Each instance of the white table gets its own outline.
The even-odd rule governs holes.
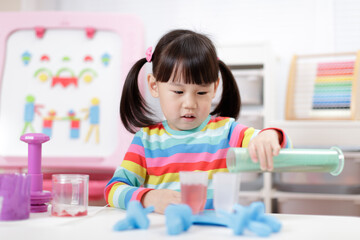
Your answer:
[[[75,217],[71,218],[63,217],[52,217],[49,212],[45,213],[33,213],[28,220],[5,222],[0,222],[0,240],[22,240],[26,239],[37,240],[51,240],[84,239],[109,240],[142,239],[146,240],[153,239],[207,239],[264,239],[247,233],[241,236],[234,236],[232,230],[224,227],[192,225],[188,231],[177,236],[170,236],[166,234],[165,216],[153,213],[149,214],[150,226],[148,230],[132,230],[120,232],[113,231],[112,228],[115,223],[126,216],[126,211],[119,209],[112,208],[90,207],[88,216],[84,217]],[[302,240],[307,239],[311,240],[318,239],[320,240],[339,239],[343,240],[360,239],[360,217],[321,216],[309,215],[272,214],[282,222],[283,228],[279,233],[273,234],[267,239]]]

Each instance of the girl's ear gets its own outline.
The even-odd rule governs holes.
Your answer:
[[[153,75],[154,74],[148,74],[147,77],[148,84],[149,90],[151,94],[154,98],[158,98],[159,96],[158,90],[158,86],[155,78]]]
[[[216,82],[214,84],[214,90],[213,99],[216,95],[216,92],[218,88],[220,80],[220,78],[218,78]]]

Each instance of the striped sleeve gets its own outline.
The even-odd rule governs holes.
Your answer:
[[[230,139],[229,143],[230,147],[240,147],[247,148],[251,140],[261,132],[266,130],[270,130],[270,129],[278,131],[282,136],[282,139],[280,143],[281,148],[292,148],[292,144],[291,140],[282,129],[276,128],[267,128],[260,131],[251,127],[247,127],[236,122],[233,122],[231,127],[229,137],[230,135]]]
[[[243,139],[245,135],[245,132],[249,129],[246,126],[239,124],[233,120],[233,121],[230,128],[229,134],[230,138],[229,143],[230,147],[243,147]]]
[[[133,140],[123,160],[121,165],[117,168],[112,178],[107,185],[105,189],[105,200],[111,207],[115,207],[125,209],[127,208],[127,204],[132,200],[139,200],[140,202],[142,196],[151,189],[141,187],[145,180],[147,172],[146,169],[145,154],[143,145],[141,139],[141,134],[140,132],[135,135]]]
[[[267,130],[275,130],[282,135],[282,139],[280,143],[281,148],[292,148],[293,146],[291,140],[282,129],[276,128],[266,128],[260,131],[261,132]]]

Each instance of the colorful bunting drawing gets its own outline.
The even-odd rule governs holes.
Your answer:
[[[46,55],[42,55],[40,59],[41,62],[47,62],[51,59]]]
[[[50,70],[46,68],[41,68],[39,69],[35,72],[34,77],[37,77],[41,82],[45,82],[49,79],[47,78],[52,78],[52,74]]]
[[[79,76],[75,75],[74,71],[69,68],[63,68],[59,69],[55,76],[52,76],[52,74],[50,70],[46,68],[41,68],[35,71],[34,77],[38,78],[41,82],[45,82],[50,78],[52,78],[51,87],[53,87],[56,85],[60,85],[65,88],[69,86],[70,85],[78,86],[78,79],[83,79],[85,83],[89,83],[93,81],[93,78],[97,77],[97,73],[93,69],[87,68],[82,70],[79,74]]]
[[[25,66],[28,65],[31,59],[31,54],[27,51],[25,51],[22,55],[22,60]]]
[[[68,68],[61,68],[61,70],[60,68],[54,77],[53,77],[51,85],[53,87],[58,84],[62,85],[65,88],[70,85],[72,84],[77,87],[78,85],[78,78],[77,78],[72,70]],[[65,72],[65,76],[63,75]]]
[[[70,57],[66,56],[65,55],[62,59],[63,62],[69,62],[71,60]]]
[[[89,55],[88,55],[84,57],[84,62],[92,62],[93,60],[93,58]]]
[[[104,53],[102,56],[102,62],[104,66],[108,66],[110,61],[110,55],[108,53]]]
[[[86,83],[88,83],[92,82],[93,78],[98,76],[97,75],[97,74],[93,69],[87,68],[81,71],[79,75],[79,79],[83,79]]]

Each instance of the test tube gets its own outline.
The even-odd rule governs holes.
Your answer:
[[[238,199],[240,188],[240,174],[236,173],[219,172],[214,174],[213,175],[213,190],[214,198],[213,202],[215,210],[216,211],[222,210],[231,213],[234,205],[238,203]]]
[[[193,214],[197,214],[203,211],[206,203],[207,197],[208,172],[190,172],[182,171],[178,173],[180,174],[181,191],[181,199],[182,203],[190,206],[192,210]]]
[[[329,172],[331,175],[336,176],[342,172],[344,165],[344,156],[341,150],[335,146],[329,149],[281,149],[279,155],[273,157],[273,172]],[[247,148],[230,148],[227,154],[226,161],[229,172],[262,172],[259,162],[254,163],[251,159]]]

